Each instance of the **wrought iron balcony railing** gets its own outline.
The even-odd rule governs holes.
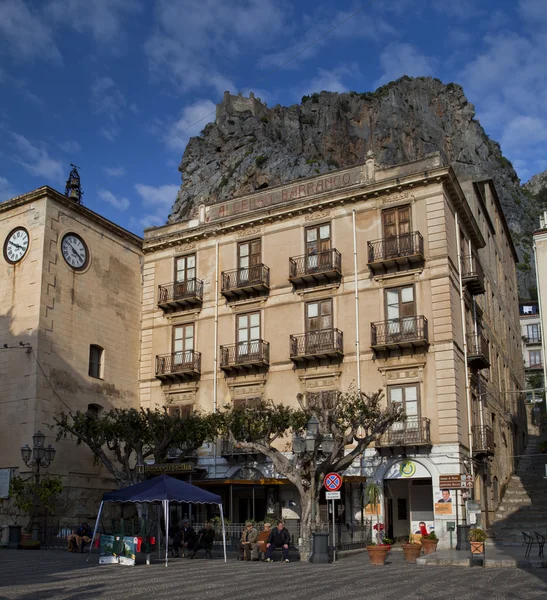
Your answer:
[[[473,454],[477,455],[480,454],[493,455],[495,450],[494,433],[492,429],[488,426],[472,426]]]
[[[158,286],[158,306],[163,309],[181,307],[185,305],[201,304],[203,297],[203,282],[196,278],[192,278],[185,281],[163,284]]]
[[[248,267],[236,269],[222,272],[222,280],[221,293],[228,299],[268,292],[270,285],[270,270],[265,264],[259,264]]]
[[[411,233],[390,237],[383,238],[368,242],[368,263],[369,267],[373,273],[382,272],[386,272],[389,268],[394,266],[398,269],[416,266],[423,262],[424,258],[424,244],[422,235],[418,232],[411,232]]]
[[[428,322],[425,316],[421,316],[408,317],[378,322],[371,324],[371,347],[375,350],[387,350],[411,347],[427,346],[429,344],[428,337]]]
[[[295,361],[309,359],[327,357],[343,356],[343,333],[337,329],[329,329],[292,335],[290,337],[290,358]]]
[[[484,272],[478,258],[475,254],[463,255],[461,260],[462,274],[462,282],[467,288],[471,294],[475,295],[484,293],[485,289],[484,280]]]
[[[162,355],[156,355],[156,377],[162,379],[174,379],[181,377],[199,374],[201,367],[201,353],[193,350],[178,352]]]
[[[467,335],[467,357],[469,366],[479,369],[487,368],[490,366],[489,353],[489,347],[488,342],[482,333],[471,333]]]
[[[269,343],[262,340],[255,340],[257,341],[241,342],[236,344],[220,346],[220,367],[224,370],[228,370],[251,367],[269,366]]]
[[[403,422],[393,424],[380,438],[375,444],[379,447],[412,446],[431,445],[430,428],[430,420],[423,417],[421,418],[408,418]]]
[[[340,279],[342,275],[341,266],[341,253],[337,250],[333,248],[313,254],[308,254],[289,258],[289,280],[293,283],[322,283],[328,281],[335,281]]]

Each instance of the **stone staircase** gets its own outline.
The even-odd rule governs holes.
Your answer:
[[[523,539],[522,532],[530,533],[537,532],[547,537],[547,480],[545,476],[545,465],[547,461],[547,454],[542,454],[539,449],[542,441],[547,438],[543,430],[542,435],[530,436],[525,455],[520,460],[516,474],[511,477],[502,501],[495,514],[495,519],[489,530],[489,537],[493,539],[495,543],[500,543],[504,545],[522,545]]]

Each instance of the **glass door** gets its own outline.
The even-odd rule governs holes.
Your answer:
[[[330,224],[325,224],[311,227],[306,229],[306,268],[307,272],[311,272],[325,268],[328,264],[330,260],[330,252],[328,252],[331,248],[331,231]]]
[[[194,324],[185,324],[185,325],[174,327],[174,334],[173,349],[174,353],[173,362],[174,366],[191,365],[193,360],[194,340]]]
[[[237,315],[237,332],[236,330],[237,340],[236,351],[238,360],[250,360],[255,354],[258,358],[259,351],[260,331],[260,312]]]

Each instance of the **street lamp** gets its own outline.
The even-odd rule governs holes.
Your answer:
[[[33,436],[33,448],[31,449],[27,444],[21,448],[21,454],[23,461],[27,467],[36,467],[36,484],[39,485],[40,469],[49,467],[54,460],[57,451],[50,445],[46,448],[44,447],[45,441],[45,436],[41,431],[37,431]]]

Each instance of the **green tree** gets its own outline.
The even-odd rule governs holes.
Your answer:
[[[298,409],[270,402],[262,402],[258,408],[244,407],[226,407],[220,415],[222,419],[221,430],[223,435],[240,446],[262,454],[271,461],[276,472],[287,478],[297,488],[301,506],[301,542],[300,551],[302,560],[308,560],[311,549],[311,534],[315,525],[319,522],[318,502],[325,475],[329,472],[343,473],[362,452],[394,423],[405,418],[401,410],[393,407],[383,408],[381,391],[368,394],[351,391],[315,395],[306,404],[302,395],[298,395]],[[310,451],[291,454],[290,434],[304,434],[309,419],[313,416],[318,420],[318,433]],[[333,448],[327,455],[323,452],[321,444],[328,439]]]
[[[18,476],[12,478],[10,484],[10,495],[16,508],[20,511],[28,516],[28,521],[24,531],[30,532],[34,523],[39,516],[47,516],[48,513],[52,512],[55,499],[62,491],[62,483],[60,478],[47,475],[42,477],[38,482],[34,476],[28,479]]]
[[[136,465],[144,464],[146,459],[153,458],[156,463],[164,463],[169,449],[174,448],[182,450],[178,462],[205,443],[214,440],[218,426],[218,414],[202,415],[196,412],[182,416],[169,414],[166,409],[114,409],[98,415],[81,411],[65,413],[56,418],[57,440],[69,436],[73,437],[78,445],[83,443],[89,447],[97,461],[102,463],[115,479],[120,488],[139,482],[139,476],[135,469]]]

